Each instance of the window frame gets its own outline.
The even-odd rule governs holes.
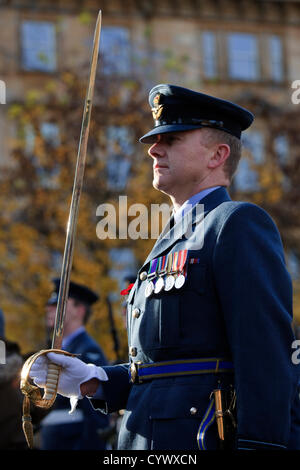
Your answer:
[[[233,31],[231,32],[227,32],[226,37],[226,41],[223,42],[226,44],[227,58],[227,76],[230,81],[248,83],[246,82],[255,83],[262,81],[262,71],[260,59],[261,55],[261,50],[259,36],[252,32],[247,32]],[[230,39],[233,39],[233,36],[238,36],[238,35],[246,37],[247,36],[250,38],[254,39],[256,57],[255,58],[255,62],[256,69],[255,73],[256,75],[252,78],[249,76],[243,78],[242,76],[233,76],[230,70],[232,57],[231,59]]]
[[[262,155],[258,158],[249,146],[247,147],[243,141],[242,144],[242,148],[243,150],[241,160],[239,163],[238,167],[233,179],[233,183],[234,191],[242,193],[253,193],[260,190],[260,185],[258,175],[255,168],[251,168],[252,164],[255,166],[262,166],[266,161],[267,156],[266,151],[267,140],[267,136],[264,128],[254,127],[253,129],[249,129],[243,133],[242,138],[248,138],[252,135],[260,136],[261,142],[261,149]],[[246,182],[245,189],[242,185],[241,182],[237,182],[237,177],[240,169],[243,165],[247,167],[246,169],[249,173],[249,181]],[[250,158],[246,157],[244,152],[250,153]]]
[[[216,31],[210,30],[204,30],[201,34],[201,58],[202,74],[204,79],[207,80],[214,80],[218,78],[219,78],[219,64],[218,43],[218,36]],[[215,72],[213,75],[208,75],[206,72],[206,68],[205,63],[206,65],[205,50],[205,35],[210,35],[213,40],[214,44],[213,46],[214,50],[214,55],[213,59]]]
[[[57,73],[59,69],[59,53],[58,55],[59,48],[58,41],[57,24],[55,19],[43,18],[39,18],[37,19],[33,18],[25,17],[20,20],[19,27],[19,67],[23,74],[33,74],[52,75]],[[54,55],[54,68],[50,70],[46,70],[41,68],[29,68],[24,64],[25,58],[25,50],[23,36],[23,27],[26,23],[47,24],[53,26],[54,40],[53,50],[52,52]]]
[[[107,143],[107,149],[106,153],[107,157],[106,165],[107,183],[107,189],[112,192],[117,192],[126,189],[131,175],[131,157],[134,153],[134,138],[130,126],[112,124],[105,127],[105,131]],[[113,162],[118,165],[118,159],[125,163],[123,169],[126,169],[126,175],[122,175],[118,174],[118,183],[117,185],[110,181],[109,164]],[[115,153],[113,147],[116,145],[120,147],[120,152]],[[126,144],[122,147],[122,138],[126,139]],[[122,185],[119,184],[120,180],[124,180]],[[125,167],[127,161],[127,170]]]
[[[114,77],[114,76],[122,78],[126,78],[131,76],[133,72],[133,56],[132,58],[133,45],[131,31],[130,27],[126,25],[120,24],[108,24],[103,26],[101,32],[102,36],[100,41],[102,41],[102,50],[100,50],[99,54],[103,54],[102,58],[103,62],[101,69],[101,73],[102,73],[104,77]],[[105,30],[109,30],[108,29],[112,30],[114,29],[118,29],[127,33],[127,40],[128,42],[125,47],[126,47],[127,62],[126,68],[128,68],[126,71],[122,70],[106,70],[106,67],[110,67],[110,64],[105,64],[105,57],[103,53],[105,49],[104,44]],[[123,49],[121,52],[121,57],[123,54]],[[111,53],[110,49],[108,52]]]
[[[227,80],[230,83],[237,83],[246,85],[265,84],[270,84],[270,86],[285,86],[287,77],[287,70],[285,48],[285,39],[281,31],[275,30],[276,31],[259,32],[251,30],[241,31],[240,28],[232,30],[225,29],[215,30],[204,27],[201,37],[201,69],[200,74],[202,79],[206,82],[215,82]],[[230,36],[239,34],[252,36],[255,40],[256,44],[256,62],[257,74],[256,78],[246,78],[230,76],[230,53],[229,40]],[[215,61],[216,75],[212,77],[207,76],[205,72],[205,54],[203,50],[203,33],[211,33],[215,39]],[[270,41],[273,36],[280,41],[281,53],[281,79],[276,79],[272,73],[272,69],[270,49]]]

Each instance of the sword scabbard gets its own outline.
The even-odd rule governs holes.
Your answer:
[[[236,422],[235,418],[236,410],[236,396],[235,392],[231,386],[226,390],[220,388],[213,390],[215,405],[215,415],[220,443],[221,449],[231,448],[236,430]]]
[[[222,441],[226,440],[225,439],[225,435],[224,416],[224,412],[225,412],[222,394],[222,390],[220,389],[216,389],[213,391],[215,402],[215,414],[218,431],[219,439]]]

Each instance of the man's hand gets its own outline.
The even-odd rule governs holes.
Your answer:
[[[98,378],[93,378],[81,384],[80,387],[81,395],[84,396],[93,396],[96,392],[98,388],[100,382]]]
[[[78,398],[84,398],[82,396],[95,394],[100,381],[104,381],[108,380],[107,375],[103,369],[92,364],[87,364],[77,358],[55,353],[48,353],[48,354],[40,357],[35,361],[31,368],[30,375],[36,385],[45,389],[48,368],[48,364],[51,362],[61,366],[61,370],[59,378],[57,393],[61,395],[69,398],[73,397]]]

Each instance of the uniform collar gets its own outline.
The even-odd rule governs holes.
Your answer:
[[[184,203],[177,211],[173,210],[174,222],[175,223],[177,223],[184,214],[192,208],[196,204],[213,191],[221,187],[219,186],[213,186],[215,187],[207,188],[205,189],[196,194],[191,197],[186,201]]]
[[[85,331],[85,328],[86,327],[82,326],[80,327],[67,336],[63,338],[62,344],[62,348],[66,350],[66,349],[73,341],[73,340],[83,332]]]
[[[144,266],[151,260],[159,256],[164,252],[171,249],[172,245],[174,245],[178,239],[183,237],[187,226],[185,223],[186,218],[191,219],[193,227],[196,223],[200,223],[209,212],[222,203],[231,200],[226,188],[221,186],[217,189],[212,191],[204,196],[201,197],[201,203],[204,207],[204,213],[201,211],[197,211],[197,204],[195,204],[193,208],[184,215],[182,223],[174,223],[174,217],[172,216],[161,233],[154,246],[140,270],[144,270]]]

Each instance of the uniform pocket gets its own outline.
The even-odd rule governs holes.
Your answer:
[[[199,450],[198,445],[197,436],[199,428],[209,404],[209,393],[206,387],[191,387],[183,385],[179,385],[174,382],[173,387],[168,389],[160,388],[155,389],[155,394],[159,392],[159,400],[156,401],[153,393],[153,400],[150,419],[152,422],[152,449],[157,450],[167,449],[182,450]],[[217,432],[215,423],[213,423],[207,430],[206,440],[207,448],[212,449],[216,449],[218,445]]]
[[[197,433],[200,422],[196,419],[184,418],[178,418],[174,419],[154,419],[152,423],[152,432],[151,449],[156,450],[199,450],[197,442]]]
[[[177,293],[171,293],[163,292],[158,296],[153,296],[147,300],[145,311],[141,319],[139,331],[139,338],[142,349],[148,352],[156,350],[170,348],[174,347],[178,348],[180,334],[179,327],[179,299]],[[159,359],[152,355],[152,360],[161,360],[161,356]]]
[[[178,293],[169,293],[161,296],[160,306],[159,325],[159,343],[162,348],[169,347],[178,347],[180,335],[179,324],[179,300]]]

